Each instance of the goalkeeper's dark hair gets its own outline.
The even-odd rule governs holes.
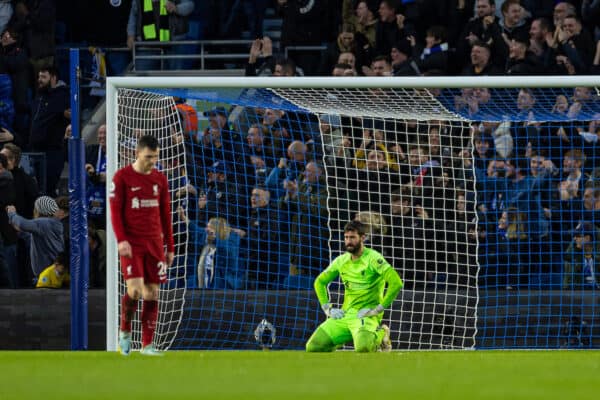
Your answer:
[[[137,147],[139,149],[147,148],[154,151],[158,149],[159,147],[159,143],[157,138],[151,135],[144,135],[138,140]]]
[[[359,221],[355,220],[352,220],[347,223],[344,228],[344,232],[348,232],[351,231],[356,232],[361,236],[366,235],[368,232],[368,226]]]

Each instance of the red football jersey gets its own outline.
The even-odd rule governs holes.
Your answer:
[[[131,244],[140,244],[150,240],[164,240],[168,252],[174,252],[174,244],[172,228],[169,190],[167,178],[164,174],[155,169],[149,174],[138,173],[129,165],[117,171],[113,178],[110,190],[111,221],[118,243],[126,240]]]

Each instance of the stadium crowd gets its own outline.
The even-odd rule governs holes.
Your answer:
[[[558,95],[552,109],[541,109],[534,92],[521,89],[512,100],[521,122],[505,123],[485,122],[499,94],[483,88],[448,94],[450,107],[478,122],[468,125],[440,120],[421,125],[409,120],[372,120],[327,115],[319,117],[272,108],[203,109],[209,127],[199,130],[196,111],[181,99],[176,99],[184,132],[189,175],[172,181],[185,183],[179,194],[188,200],[188,211],[176,209],[177,218],[187,224],[194,240],[178,244],[197,257],[188,257],[188,286],[218,288],[305,288],[330,259],[330,236],[331,222],[356,218],[371,225],[370,244],[390,259],[410,286],[471,284],[479,261],[482,284],[510,288],[529,285],[596,287],[597,257],[595,252],[600,192],[596,144],[600,128],[600,113],[584,122],[537,122],[536,113],[548,113],[571,120],[581,113],[597,113],[598,95],[586,87]],[[236,11],[244,10],[253,41],[245,71],[248,76],[379,76],[593,74],[600,73],[600,2],[595,0],[567,1],[538,0],[360,1],[278,1],[270,3],[265,1],[208,2],[209,10],[218,16],[220,38],[229,36]],[[28,287],[51,277],[58,287],[68,278],[68,201],[61,197],[59,181],[64,167],[70,115],[67,86],[60,79],[55,53],[56,7],[53,0],[0,0],[0,140],[3,144],[0,161],[2,239],[0,287]],[[105,252],[106,127],[102,125],[86,150],[89,232],[91,287],[104,286]],[[168,22],[149,35],[148,16],[134,0],[123,33],[127,47],[144,40],[170,41],[188,38],[188,17],[197,4],[183,0],[167,1]],[[326,46],[325,50],[292,53],[294,58],[281,58],[259,23],[268,5],[275,7],[283,19],[280,46]],[[46,166],[32,178],[21,164],[22,152],[43,154]],[[472,247],[476,237],[481,245],[478,261]],[[186,47],[172,46],[169,50],[180,54]],[[175,60],[168,68],[182,68]]]

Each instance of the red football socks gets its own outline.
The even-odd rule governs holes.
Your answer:
[[[157,319],[158,313],[158,302],[154,300],[143,300],[141,320],[142,324],[142,347],[145,347],[153,342],[154,333],[155,333]]]
[[[121,309],[120,330],[126,332],[131,332],[131,321],[134,315],[137,310],[138,305],[138,301],[130,298],[126,292],[122,298]]]

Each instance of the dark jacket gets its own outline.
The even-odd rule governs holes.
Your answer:
[[[15,44],[4,47],[0,47],[0,74],[6,74],[10,75],[13,87],[13,98],[17,111],[21,111],[27,108],[27,93],[29,82],[29,63],[26,51],[15,43]]]
[[[512,59],[510,58],[507,60],[505,73],[508,75],[537,75],[545,73],[543,66],[540,62],[538,58],[531,52],[527,52],[524,59]]]
[[[53,0],[25,0],[24,2],[29,12],[27,16],[23,17],[13,14],[13,20],[8,24],[22,33],[24,37],[25,48],[28,50],[30,58],[37,59],[55,55],[55,36],[56,8]]]
[[[34,203],[40,193],[39,192],[38,184],[34,177],[31,176],[25,172],[22,167],[16,167],[11,171],[15,189],[15,205],[18,214],[30,220],[33,216]]]
[[[38,151],[59,150],[63,148],[65,130],[68,124],[68,120],[64,117],[64,111],[70,107],[69,91],[67,87],[64,83],[60,82],[57,86],[46,91],[39,93],[33,101],[31,112],[32,112],[31,128],[29,140],[29,146],[32,151]]]
[[[17,241],[17,234],[14,228],[8,222],[8,217],[5,209],[7,205],[15,205],[15,189],[12,174],[7,170],[0,173],[0,234],[4,245],[14,245]]]

